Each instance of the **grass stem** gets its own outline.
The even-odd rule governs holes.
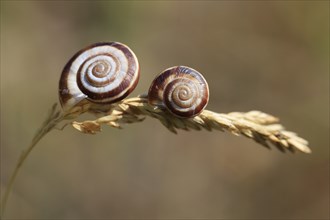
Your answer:
[[[41,139],[49,132],[59,123],[66,117],[62,114],[60,110],[57,109],[57,104],[54,104],[48,116],[40,128],[35,135],[27,149],[22,151],[21,155],[18,160],[15,168],[12,174],[11,175],[3,197],[1,203],[1,207],[0,218],[3,218],[4,214],[5,214],[6,206],[16,178],[19,171],[25,161],[30,154],[31,152]]]

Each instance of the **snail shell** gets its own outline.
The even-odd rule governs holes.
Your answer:
[[[161,108],[165,108],[173,114],[177,116],[186,118],[193,117],[199,114],[206,106],[208,102],[209,98],[209,90],[208,85],[206,81],[202,75],[197,71],[189,67],[181,66],[176,66],[165,70],[156,77],[152,83],[149,89],[148,96],[148,101],[150,105],[156,106]]]
[[[76,107],[82,106],[86,104],[99,105],[113,103],[124,98],[133,91],[136,86],[139,79],[139,66],[138,59],[130,48],[123,44],[116,42],[106,42],[104,43],[97,43],[89,46],[81,50],[74,55],[65,66],[62,73],[59,84],[59,98],[63,109],[68,111]]]

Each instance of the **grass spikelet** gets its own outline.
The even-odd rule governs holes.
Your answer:
[[[148,105],[147,97],[136,97],[123,100],[113,105],[106,115],[97,119],[92,121],[72,122],[72,126],[81,132],[89,134],[95,134],[101,131],[101,125],[108,125],[117,128],[121,128],[123,124],[130,123],[142,122],[146,116],[157,119],[171,132],[177,133],[177,130],[198,130],[205,129],[209,131],[215,130],[228,131],[235,135],[242,135],[249,138],[266,147],[269,148],[269,143],[284,152],[287,150],[293,152],[297,150],[306,153],[311,153],[310,149],[307,141],[297,136],[294,132],[286,131],[284,127],[279,123],[279,119],[271,115],[259,111],[241,112],[234,112],[226,114],[216,113],[205,109],[200,115],[193,118],[179,118],[171,114],[167,110]]]
[[[128,98],[114,104],[105,107],[101,110],[97,108],[95,110],[87,104],[74,109],[74,111],[64,112],[59,108],[57,104],[53,105],[46,119],[35,135],[30,144],[22,153],[10,178],[3,197],[1,203],[0,217],[3,217],[8,199],[16,177],[25,160],[40,140],[60,123],[65,120],[71,120],[83,113],[87,111],[96,115],[102,115],[95,120],[89,120],[81,122],[74,121],[70,124],[80,132],[88,134],[95,134],[101,131],[102,124],[116,128],[122,128],[123,124],[135,123],[143,121],[147,116],[158,120],[170,131],[176,134],[178,130],[200,130],[204,129],[210,131],[214,130],[227,131],[235,135],[241,135],[251,139],[264,146],[270,148],[269,143],[284,153],[287,150],[292,152],[299,151],[305,153],[311,153],[308,142],[293,132],[287,130],[279,123],[279,119],[268,114],[259,111],[241,112],[234,112],[226,114],[216,113],[205,109],[201,114],[192,118],[179,118],[171,114],[165,109],[163,109],[149,105],[148,100],[146,96],[139,96],[141,97]],[[61,130],[66,126],[63,126]]]

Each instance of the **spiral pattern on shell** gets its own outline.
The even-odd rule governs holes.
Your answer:
[[[61,77],[59,85],[59,96],[62,107],[66,110],[78,105],[83,100],[96,104],[113,103],[126,97],[136,86],[139,79],[139,64],[137,58],[131,49],[125,45],[117,42],[108,42],[104,43],[97,43],[79,51],[71,58],[64,68]]]
[[[208,102],[209,98],[209,90],[208,85],[206,81],[202,75],[197,71],[189,67],[181,66],[176,66],[168,69],[159,74],[154,80],[149,88],[148,97],[149,104],[159,107],[165,107],[173,114],[180,117],[193,117],[199,114],[206,106]]]

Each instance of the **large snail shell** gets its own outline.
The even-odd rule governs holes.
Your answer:
[[[125,45],[117,42],[109,42],[107,43],[97,43],[79,51],[71,58],[64,68],[59,83],[59,96],[61,104],[64,110],[68,110],[78,105],[83,101],[94,104],[107,104],[115,102],[124,98],[135,88],[139,79],[139,64],[137,58],[131,49]]]
[[[209,98],[209,90],[208,85],[206,81],[202,75],[197,71],[189,67],[181,66],[176,66],[168,69],[159,74],[154,80],[149,88],[148,97],[149,104],[159,107],[165,107],[173,114],[180,117],[193,117],[199,114],[206,106],[208,102]]]

